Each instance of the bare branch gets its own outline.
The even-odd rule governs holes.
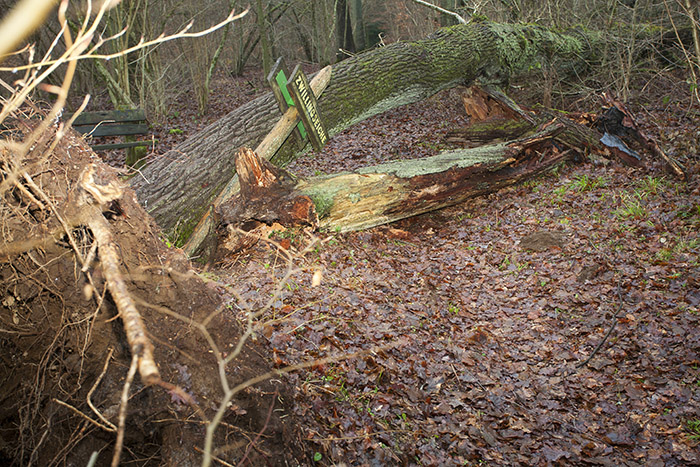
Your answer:
[[[177,33],[166,36],[162,35],[155,39],[147,41],[142,39],[138,44],[129,48],[110,54],[97,54],[95,53],[103,44],[120,36],[123,32],[115,36],[110,37],[106,39],[101,38],[87,53],[77,55],[72,57],[73,60],[95,59],[110,60],[149,47],[177,39],[188,38],[198,38],[209,34],[223,27],[228,24],[245,16],[249,10],[247,9],[237,15],[232,11],[226,19],[219,23],[211,27],[201,31],[191,33],[187,32],[194,25],[191,22]],[[48,60],[36,63],[12,68],[4,67],[0,67],[0,71],[20,71],[31,68],[36,68],[63,63],[64,59],[61,57],[54,60]],[[94,28],[91,28],[86,35],[94,32]]]
[[[15,6],[0,24],[0,63],[22,40],[28,36],[41,25],[50,12],[54,7],[56,2],[53,0],[23,0]]]
[[[413,0],[414,2],[432,9],[439,12],[453,17],[461,24],[467,24],[466,20],[456,13],[445,9],[439,6],[435,5],[423,0]]]

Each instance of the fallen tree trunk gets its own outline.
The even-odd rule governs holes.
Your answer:
[[[569,34],[560,34],[535,25],[506,25],[490,23],[472,23],[442,29],[422,41],[395,43],[346,60],[335,66],[329,86],[319,100],[320,113],[331,136],[359,121],[393,108],[418,101],[457,84],[468,84],[477,79],[486,82],[501,82],[532,69],[533,65],[556,58],[560,76],[589,66],[604,38],[596,32],[573,31]],[[271,93],[241,107],[186,141],[142,170],[143,176],[132,179],[132,185],[142,203],[168,235],[180,245],[186,240],[213,200],[234,174],[234,153],[242,146],[254,147],[266,135],[280,116]],[[276,158],[277,163],[291,158],[296,151],[289,139]]]
[[[240,226],[252,220],[268,223],[278,222],[284,225],[305,224],[330,230],[345,231],[364,229],[459,203],[470,198],[488,193],[537,175],[564,161],[585,157],[590,150],[606,154],[606,149],[598,141],[598,134],[585,127],[563,120],[552,122],[535,135],[516,141],[447,152],[425,159],[394,162],[365,168],[352,173],[344,173],[291,182],[288,175],[248,149],[242,149],[237,156],[237,167],[241,176],[241,192],[218,210],[222,226]],[[220,233],[226,235],[231,229],[225,231],[220,228]]]
[[[415,160],[391,162],[350,172],[299,180],[247,148],[241,148],[236,159],[236,168],[240,176],[240,193],[217,208],[218,257],[246,243],[240,237],[240,228],[252,221],[289,226],[300,224],[339,232],[365,229],[459,203],[535,176],[567,160],[581,159],[591,153],[619,159],[626,165],[643,166],[642,158],[635,148],[665,162],[668,170],[680,178],[686,178],[682,166],[663,152],[655,142],[640,131],[633,116],[622,103],[605,94],[603,98],[606,107],[598,117],[584,116],[585,125],[563,117],[550,117],[547,112],[538,116],[525,111],[497,89],[484,89],[474,86],[463,93],[463,102],[473,124],[462,131],[467,149],[445,152],[433,157]],[[519,135],[529,134],[516,140],[501,142],[505,128]],[[480,147],[471,147],[476,141],[490,143]],[[537,119],[547,122],[537,127]]]
[[[682,168],[639,129],[633,116],[622,104],[604,93],[605,108],[598,117],[586,113],[578,117],[579,122],[544,111],[539,116],[524,110],[497,89],[483,89],[475,85],[463,92],[462,99],[472,123],[461,132],[467,149],[447,151],[433,157],[415,160],[391,162],[354,171],[299,180],[248,148],[242,148],[236,156],[236,168],[240,177],[240,193],[215,207],[217,237],[200,251],[207,259],[215,251],[217,259],[246,247],[251,237],[240,233],[261,224],[303,225],[340,232],[365,229],[456,204],[533,177],[565,161],[582,158],[591,153],[619,159],[625,164],[639,167],[645,165],[639,150],[667,163],[667,169],[683,179],[685,175]],[[502,142],[502,137],[511,133],[521,137]],[[472,147],[475,142],[489,143],[480,147]]]

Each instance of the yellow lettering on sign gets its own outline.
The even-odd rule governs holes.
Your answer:
[[[299,74],[293,81],[297,88],[299,97],[305,109],[305,112],[309,119],[312,125],[316,131],[314,132],[318,137],[322,145],[327,141],[327,136],[323,129],[317,110],[313,104],[312,97],[309,92],[311,92],[305,82],[303,75]]]

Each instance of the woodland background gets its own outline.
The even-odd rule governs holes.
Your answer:
[[[160,121],[173,110],[173,103],[187,90],[193,90],[199,114],[206,111],[211,91],[211,82],[217,71],[239,77],[249,65],[267,71],[277,57],[283,56],[290,65],[300,62],[322,67],[362,50],[401,40],[414,40],[424,37],[439,27],[457,23],[456,19],[409,0],[255,1],[210,1],[203,5],[199,2],[160,0],[140,0],[121,4],[109,11],[104,24],[104,36],[115,34],[128,26],[124,35],[106,45],[105,52],[116,52],[136,44],[142,37],[151,38],[175,32],[193,20],[196,28],[214,24],[224,19],[231,10],[241,11],[250,6],[250,15],[202,38],[169,42],[109,61],[83,61],[72,90],[75,95],[93,93],[99,89],[107,90],[111,104],[116,108],[140,106],[148,110],[149,120]],[[485,17],[494,22],[517,22],[534,23],[560,30],[575,27],[609,31],[618,40],[611,42],[609,50],[602,50],[600,67],[595,75],[582,77],[577,89],[566,88],[543,69],[543,79],[528,84],[534,87],[558,88],[559,104],[577,92],[581,95],[608,89],[625,100],[629,97],[630,81],[635,73],[655,73],[667,68],[690,66],[689,79],[697,72],[697,25],[698,5],[692,0],[551,0],[542,2],[531,0],[486,0],[476,1],[444,0],[436,3],[467,18]],[[659,65],[632,61],[632,50],[644,45],[637,42],[640,31],[656,30],[668,42],[675,41],[674,27],[688,48],[667,55],[668,63]],[[38,53],[49,48],[59,29],[54,17],[36,35]],[[3,0],[0,5],[3,11],[9,11],[13,1]],[[104,107],[104,99],[92,104]]]

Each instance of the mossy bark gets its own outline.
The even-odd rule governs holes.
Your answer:
[[[441,29],[424,40],[412,42],[399,42],[358,55],[334,66],[331,82],[319,101],[320,114],[331,136],[364,119],[399,106],[422,100],[446,88],[475,81],[503,83],[515,75],[527,72],[538,64],[556,57],[561,65],[560,74],[588,66],[603,37],[595,32],[573,31],[568,34],[557,33],[535,25],[511,25],[487,23],[471,23]],[[190,138],[143,169],[142,176],[135,177],[131,183],[143,205],[171,238],[184,241],[217,195],[234,174],[234,154],[242,146],[255,147],[281,116],[271,93],[242,106]],[[279,164],[292,159],[297,152],[292,141],[288,140],[273,160]]]

